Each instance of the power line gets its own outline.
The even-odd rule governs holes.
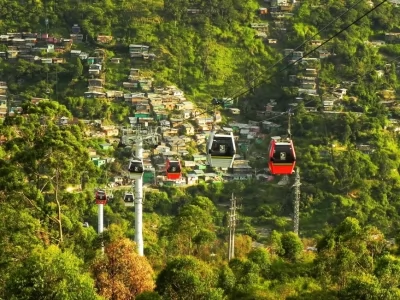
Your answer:
[[[327,24],[320,30],[312,36],[306,40],[294,49],[293,51],[297,51],[309,42],[311,41],[321,33],[347,13],[352,9],[362,2],[364,2],[364,0],[359,0],[359,1],[355,3],[350,7]],[[266,73],[283,61],[291,56],[291,54],[289,54],[280,59],[271,66],[267,68],[268,69],[264,72]],[[246,88],[246,92],[250,91]],[[237,97],[233,97],[231,98],[235,98]],[[252,89],[254,88],[253,86]],[[239,95],[241,94],[240,92]]]
[[[375,10],[380,6],[389,0],[383,0],[383,1],[379,3],[372,8],[370,9],[361,16],[354,21],[349,24],[319,45],[314,48],[305,54],[303,56],[288,64],[284,67],[280,69],[277,73],[280,73],[286,70],[314,52],[329,42],[339,35],[347,30],[352,26]],[[235,96],[235,98],[243,95],[247,93],[253,89],[261,85],[266,81],[262,80],[251,88]],[[274,76],[272,75],[265,80],[271,79]]]
[[[303,57],[297,59],[288,64],[284,67],[279,70],[276,74],[271,75],[266,79],[261,81],[255,85],[248,89],[232,97],[227,97],[232,99],[237,98],[244,95],[253,89],[263,84],[267,80],[272,78],[273,76],[286,70],[290,67],[296,64],[304,58],[310,55],[317,50],[347,30],[375,10],[389,0],[383,0],[354,21],[349,24],[330,37],[319,45],[303,55]],[[351,7],[332,21],[328,23],[330,25],[346,13],[356,5],[354,5]],[[284,115],[288,112],[282,112],[282,113],[263,121],[271,120],[283,115]],[[194,120],[194,118],[204,114],[210,113],[211,112],[206,110],[192,118],[187,120]],[[284,58],[283,58],[270,67],[268,70],[280,63]],[[316,35],[326,29],[328,25],[327,25],[316,34]],[[307,40],[300,45],[295,49],[297,49],[309,41]],[[304,104],[306,104],[311,102],[315,100],[311,100]],[[361,2],[360,0],[357,4]],[[182,122],[177,124],[182,124]],[[292,109],[295,110],[296,108]]]

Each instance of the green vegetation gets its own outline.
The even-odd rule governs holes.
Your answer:
[[[189,99],[204,107],[215,97],[230,97],[242,94],[238,102],[245,119],[256,120],[256,111],[263,109],[270,99],[276,99],[276,111],[286,111],[298,94],[288,75],[306,75],[305,68],[318,68],[318,97],[304,96],[293,111],[292,130],[302,178],[300,212],[300,238],[292,233],[292,189],[276,185],[276,180],[264,182],[255,179],[217,184],[202,183],[188,188],[166,187],[146,192],[144,207],[145,259],[134,253],[134,210],[123,205],[124,190],[115,190],[114,199],[104,209],[107,228],[103,235],[96,234],[97,208],[94,204],[93,188],[107,184],[112,174],[117,174],[123,169],[130,154],[121,149],[103,150],[100,146],[105,138],[89,138],[84,133],[90,126],[81,121],[69,126],[58,125],[60,117],[74,117],[87,120],[102,119],[104,123],[125,124],[133,109],[128,105],[103,99],[87,99],[82,96],[87,87],[88,64],[66,53],[46,53],[41,56],[65,58],[66,63],[50,65],[30,62],[24,59],[0,59],[0,81],[7,81],[9,98],[21,104],[24,113],[6,117],[0,128],[0,299],[297,299],[396,299],[400,298],[399,281],[398,230],[400,223],[400,142],[397,132],[400,113],[398,108],[399,74],[396,58],[400,52],[399,43],[373,47],[366,41],[385,40],[385,33],[400,31],[399,8],[386,3],[326,45],[325,49],[335,54],[318,61],[301,62],[280,73],[287,60],[271,68],[282,57],[284,49],[293,48],[310,38],[323,41],[371,8],[367,2],[362,2],[318,36],[314,34],[356,1],[328,1],[306,0],[282,21],[286,31],[281,30],[270,17],[258,15],[259,2],[230,0],[208,1],[167,0],[139,1],[20,1],[0,0],[0,35],[9,32],[48,32],[55,37],[68,37],[72,25],[79,24],[88,41],[71,47],[93,54],[96,48],[104,48],[107,59],[104,65],[107,90],[127,91],[121,86],[133,66],[156,79],[156,86],[174,84],[182,88]],[[232,193],[241,200],[240,220],[237,230],[235,259],[227,262],[228,219],[226,206]],[[252,167],[265,169],[268,139],[250,145],[248,152]],[[156,56],[155,60],[129,62],[128,47],[131,43],[149,45]],[[335,113],[322,113],[324,98],[339,87],[348,89]],[[105,167],[97,168],[89,159],[88,148],[117,159]],[[250,23],[268,22],[268,38],[278,39],[278,43],[270,45],[257,36]],[[269,118],[283,127],[264,131],[269,135],[282,134],[287,126],[287,115],[277,114]],[[105,46],[96,42],[97,35],[113,35],[113,41]],[[36,105],[30,101],[33,97],[50,98]],[[122,58],[121,64],[109,63],[111,57]],[[263,248],[252,248],[253,240],[264,244]],[[308,51],[314,47],[307,43],[302,50]],[[199,13],[190,13],[187,9],[198,9]],[[390,100],[392,107],[381,100]],[[311,105],[317,112],[308,112]]]

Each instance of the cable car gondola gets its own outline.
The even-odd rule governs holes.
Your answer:
[[[129,192],[126,192],[124,196],[124,200],[125,206],[129,206],[130,207],[134,206],[134,197],[133,193]]]
[[[131,159],[128,167],[129,175],[130,179],[141,179],[144,171],[143,163],[141,160],[137,159]]]
[[[227,134],[216,134],[213,130],[208,138],[207,145],[207,158],[208,162],[211,167],[227,168],[231,168],[235,159],[236,151],[235,143],[233,133]]]
[[[296,156],[293,141],[290,139],[283,141],[278,138],[273,138],[270,143],[269,158],[269,168],[272,175],[290,175],[294,173],[296,162]]]
[[[107,195],[105,191],[106,190],[99,189],[96,191],[95,198],[96,204],[103,204],[103,205],[107,204]]]
[[[168,179],[171,180],[178,180],[180,179],[182,174],[182,170],[181,165],[179,160],[171,160],[167,159],[166,164],[166,174]]]

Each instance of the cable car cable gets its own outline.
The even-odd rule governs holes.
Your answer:
[[[291,63],[279,71],[282,71],[286,69],[290,66],[296,63],[316,50],[349,28],[357,22],[379,7],[381,5],[386,2],[388,0],[384,0],[378,4],[374,7],[365,13],[360,17],[328,39],[312,50],[308,52],[302,57]],[[270,168],[272,174],[286,175],[292,171],[293,173],[293,169],[295,166],[295,162],[293,162],[292,167],[292,169],[287,169],[281,165],[277,164],[276,169],[275,166],[276,163],[272,155],[272,151],[274,151],[275,154],[275,150],[272,150],[269,154],[270,156],[270,164],[269,168]],[[270,149],[274,149],[275,146],[276,148],[276,144],[273,139],[271,142],[272,148]],[[290,114],[291,110],[289,110],[289,127],[290,125]],[[262,84],[262,82],[261,81],[258,85]],[[294,149],[293,151],[293,155],[296,155],[294,154]],[[289,149],[293,149],[293,147]],[[292,143],[291,139],[290,142]],[[290,130],[289,133],[290,135]]]
[[[389,0],[383,0],[365,13],[330,37],[322,43],[311,50],[309,51],[300,58],[288,64],[284,67],[282,68],[274,74],[269,76],[268,78],[258,83],[251,88],[247,89],[243,92],[230,98],[236,98],[246,94],[247,93],[256,87],[257,87],[263,84],[266,80],[270,79],[277,74],[282,72],[286,70],[290,67],[296,64],[304,58],[308,56],[344,32],[354,25],[359,21],[370,14],[372,12],[377,9],[377,8]],[[276,116],[266,120],[263,121],[266,121],[278,117],[279,115]],[[280,62],[279,60],[278,62],[271,67],[271,68]],[[333,23],[337,18],[332,21],[329,24]],[[325,26],[321,31],[326,30]],[[314,100],[311,100],[306,103],[312,102]],[[339,16],[343,16],[347,11],[341,15]],[[207,111],[202,113],[202,114],[207,113]],[[285,112],[280,115],[287,113]],[[348,9],[350,10],[352,7]]]
[[[282,72],[286,70],[290,67],[296,64],[304,58],[308,56],[341,34],[357,23],[359,21],[368,15],[389,0],[384,0],[379,3],[352,22],[348,25],[343,28],[316,47],[306,53],[300,58],[288,64],[284,67],[277,71],[275,74],[271,75],[266,79],[261,81],[255,85],[251,88],[244,91],[230,98],[237,98],[246,94],[253,89],[263,84],[266,80],[270,79],[277,74]],[[195,116],[197,117],[201,115],[209,113],[207,110]],[[328,24],[331,24],[339,18],[338,16]],[[264,121],[276,118],[280,115],[273,117]],[[272,66],[276,66],[281,60],[276,63]],[[325,30],[325,27],[318,32]],[[341,15],[339,16],[343,16],[347,11]],[[306,103],[314,101],[312,100]],[[352,8],[352,7],[348,9],[350,10]],[[223,102],[219,104],[224,104]],[[286,113],[285,111],[282,115]],[[267,68],[269,69],[273,67]],[[192,120],[196,117],[192,118]],[[178,124],[182,124],[182,122]]]
[[[314,48],[302,56],[304,57],[299,58],[292,62],[288,64],[284,67],[280,69],[277,73],[280,73],[286,70],[290,67],[294,65],[320,48],[347,30],[354,25],[359,21],[370,14],[372,12],[377,9],[377,8],[389,0],[383,0],[372,8],[370,9],[362,15],[348,25],[343,28],[323,42],[319,45]],[[261,81],[255,85],[250,89],[248,89],[245,91],[235,96],[235,98],[239,97],[247,93],[256,87],[260,86],[261,85],[265,82],[265,80],[271,79],[275,74],[270,76],[266,79]]]
[[[346,14],[352,9],[356,7],[356,6],[361,3],[365,1],[363,0],[359,0],[335,18],[333,19],[321,29],[316,33],[312,36],[304,41],[294,49],[293,49],[292,53],[289,54],[280,59],[271,66],[266,69],[265,72],[266,73],[283,61],[291,56],[293,52],[298,50],[308,43],[309,42],[310,42],[321,33],[324,31],[342,17]],[[246,89],[246,93],[247,92],[254,88],[254,86],[250,89]],[[231,98],[236,98],[235,96]],[[241,93],[238,94],[241,95]]]

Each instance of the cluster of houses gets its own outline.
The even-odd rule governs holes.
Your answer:
[[[160,143],[150,149],[143,151],[143,162],[145,170],[143,179],[145,184],[177,186],[191,185],[195,185],[202,181],[213,183],[232,180],[246,180],[255,176],[261,180],[270,179],[265,170],[257,173],[250,166],[246,156],[238,155],[231,169],[211,169],[206,165],[207,158],[204,153],[206,140],[209,132],[209,128],[205,131],[186,133],[181,132],[170,125],[167,120],[159,123],[165,125],[163,132],[162,139]],[[240,152],[246,154],[250,140],[259,142],[266,136],[260,132],[265,125],[261,122],[249,121],[249,124],[239,123],[232,123],[220,129],[233,132]],[[166,159],[174,160],[179,159],[183,168],[183,173],[181,179],[177,180],[168,180],[165,175]],[[127,140],[136,135],[136,129],[130,127],[121,129],[121,136],[127,139],[121,139],[123,145],[132,145],[134,138],[130,142]],[[126,172],[121,174],[114,179],[114,183],[118,185],[123,184],[131,184]],[[194,145],[200,150],[196,153],[190,154],[188,150],[188,145]],[[105,163],[105,158],[101,163]],[[194,128],[200,128],[195,125]]]
[[[4,120],[7,115],[12,116],[22,113],[23,109],[22,108],[22,103],[23,101],[17,97],[12,97],[15,95],[10,96],[8,92],[8,87],[6,82],[4,81],[0,81],[0,123]]]
[[[34,33],[30,32],[8,33],[0,35],[0,58],[7,59],[24,59],[33,62],[38,62],[50,64],[55,63],[65,63],[65,57],[61,54],[68,53],[71,49],[73,43],[80,43],[84,41],[84,34],[81,33],[81,29],[79,25],[75,24],[71,29],[70,37],[63,37],[61,38],[52,36],[48,33]],[[97,38],[97,44],[108,44],[113,40],[112,36],[99,35]],[[72,50],[72,54],[84,59],[88,59],[88,54],[79,52],[80,53],[75,52],[78,50]]]
[[[38,62],[51,64],[54,63],[63,63],[65,62],[64,58],[54,57],[57,53],[62,54],[71,49],[72,44],[74,41],[73,37],[69,38],[58,38],[52,37],[47,33],[9,33],[0,35],[0,45],[4,45],[0,49],[0,58],[7,59],[24,59],[33,62]],[[51,52],[51,57],[48,57]]]
[[[286,33],[287,19],[293,17],[293,13],[291,12],[298,3],[298,1],[294,0],[264,0],[266,7],[260,7],[258,10],[259,15],[261,20],[265,20],[265,18],[270,17],[273,21],[268,23],[269,22],[252,23],[251,26],[256,32],[256,36],[267,42],[267,43],[272,45],[278,43],[281,36],[284,36]],[[273,25],[270,27],[269,25]]]

